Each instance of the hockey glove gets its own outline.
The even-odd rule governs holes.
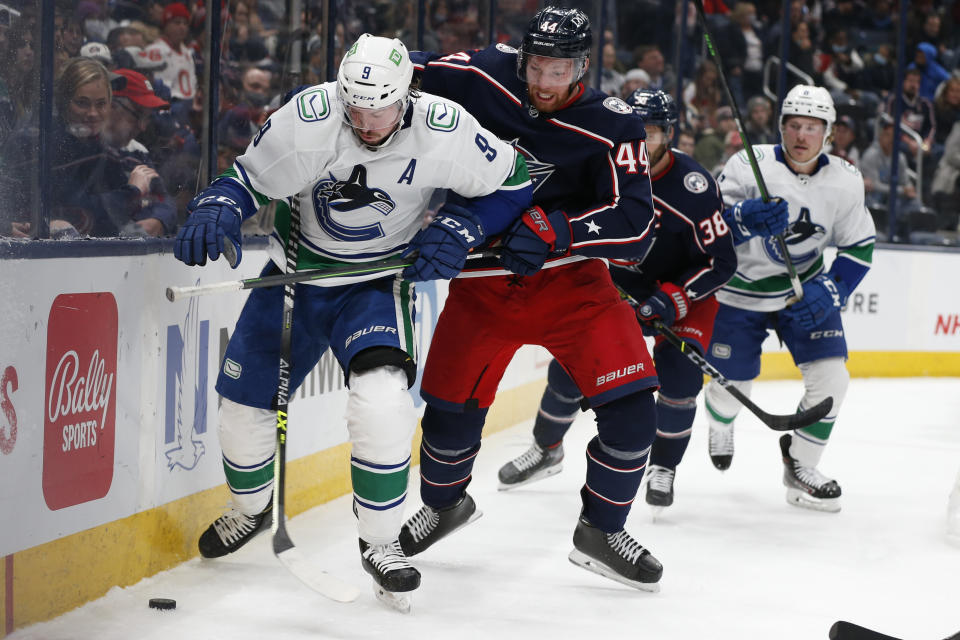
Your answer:
[[[403,270],[403,278],[414,281],[423,281],[437,279],[450,279],[456,277],[463,268],[469,250],[481,244],[485,237],[482,227],[478,219],[470,210],[457,205],[446,203],[441,207],[433,221],[415,235],[402,255],[407,256],[419,251],[414,263]]]
[[[823,323],[830,315],[839,311],[846,299],[848,293],[843,283],[835,280],[828,274],[822,274],[802,284],[804,298],[785,308],[783,314],[798,324],[805,330],[812,330]]]
[[[683,290],[670,282],[664,282],[659,290],[641,303],[636,309],[637,318],[643,324],[650,324],[655,320],[659,320],[668,327],[687,316],[690,304],[689,299]]]
[[[571,234],[568,220],[562,211],[554,211],[548,215],[537,205],[526,210],[505,233],[500,261],[506,269],[519,275],[528,276],[537,272],[551,254],[561,255],[568,250],[571,240]]]
[[[732,230],[735,244],[740,244],[754,237],[767,237],[777,235],[785,232],[788,226],[788,205],[786,201],[777,197],[765,202],[759,198],[749,199],[738,202],[732,207],[724,211],[723,217]]]
[[[222,253],[229,258],[235,248],[235,260],[230,263],[235,269],[241,258],[241,230],[242,216],[240,206],[228,196],[220,194],[206,194],[202,192],[187,205],[189,216],[177,233],[174,248],[174,257],[188,265],[205,265],[208,257],[212,260],[217,260]],[[226,247],[225,240],[233,245]]]

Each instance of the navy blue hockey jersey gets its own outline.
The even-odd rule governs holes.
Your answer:
[[[550,114],[540,114],[528,107],[525,84],[518,79],[516,72],[517,53],[513,48],[500,44],[485,49],[443,56],[422,52],[410,52],[420,76],[423,90],[458,102],[501,139],[514,143],[525,158],[534,187],[533,202],[548,212],[562,210],[570,221],[571,239],[570,253],[578,256],[631,258],[644,255],[652,242],[654,217],[642,119],[623,101],[588,88],[569,106]]]
[[[665,170],[652,178],[654,204],[656,211],[657,222],[653,247],[642,262],[614,260],[611,272],[615,282],[640,301],[654,293],[662,282],[671,282],[685,291],[692,303],[714,293],[735,274],[737,262],[732,233],[722,217],[723,203],[718,186],[713,177],[700,165],[684,153],[672,150],[670,163]]]

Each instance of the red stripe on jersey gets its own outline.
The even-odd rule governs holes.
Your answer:
[[[493,77],[476,67],[435,61],[431,61],[427,66],[440,66],[459,71],[469,71],[479,75],[495,87],[514,103],[518,106],[522,106],[521,101],[493,78]]]
[[[613,199],[608,203],[587,211],[575,217],[569,218],[572,222],[594,214],[609,208],[615,207],[618,203],[620,198],[619,189],[619,182],[613,158],[608,153],[608,162],[611,173],[611,179],[613,190]]]

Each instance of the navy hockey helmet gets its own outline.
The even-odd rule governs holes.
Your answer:
[[[661,90],[639,89],[628,97],[627,102],[633,108],[635,113],[641,116],[646,124],[660,127],[665,131],[671,127],[675,127],[679,120],[679,111],[673,96]]]
[[[575,60],[573,83],[577,82],[584,76],[592,45],[592,36],[589,19],[582,10],[551,6],[547,6],[536,13],[529,23],[517,55],[517,74],[522,81],[526,82],[527,57],[532,55],[556,58],[570,58]]]

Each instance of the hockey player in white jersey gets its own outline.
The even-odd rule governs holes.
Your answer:
[[[833,409],[821,422],[781,437],[780,444],[789,504],[825,511],[839,511],[840,484],[820,473],[817,468],[850,382],[846,367],[847,349],[839,310],[870,268],[875,238],[874,224],[865,204],[862,174],[848,162],[825,151],[837,115],[831,97],[824,88],[798,84],[787,93],[780,113],[781,144],[753,146],[759,168],[770,192],[788,201],[790,225],[784,237],[803,289],[802,299],[787,306],[793,290],[776,239],[755,237],[737,246],[738,268],[733,278],[716,294],[720,305],[708,354],[710,363],[747,395],[760,370],[761,345],[771,328],[788,348],[803,377],[805,391],[799,407],[808,408],[832,395]],[[733,422],[742,406],[715,382],[710,382],[705,393],[710,432],[709,447],[711,459],[718,469],[728,469],[733,459]],[[760,193],[745,150],[728,160],[718,181],[727,206],[744,207]],[[824,250],[831,245],[839,251],[830,265],[824,263]]]
[[[496,138],[457,104],[412,88],[413,66],[403,42],[364,34],[345,54],[336,81],[314,86],[300,92],[269,118],[236,163],[189,203],[190,216],[176,237],[175,257],[189,265],[217,259],[230,242],[241,259],[241,222],[271,200],[279,201],[265,274],[276,273],[292,250],[300,270],[416,254],[416,261],[401,273],[381,271],[352,279],[297,285],[292,326],[291,395],[329,347],[342,367],[349,389],[346,420],[352,446],[351,469],[363,567],[382,589],[395,594],[417,589],[421,576],[407,561],[398,543],[417,415],[408,388],[415,380],[414,293],[411,281],[456,277],[469,250],[508,227],[529,205],[532,189],[524,160],[512,146]],[[253,289],[227,347],[216,388],[222,398],[219,427],[225,474],[234,505],[202,534],[198,546],[203,557],[218,557],[234,551],[270,524],[276,425],[275,418],[283,287]],[[453,192],[429,225],[423,226],[424,211],[435,188]],[[300,215],[300,246],[287,247],[291,217]],[[301,428],[325,428],[323,415]]]

